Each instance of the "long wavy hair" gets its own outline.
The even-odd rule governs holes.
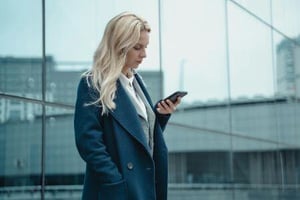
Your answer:
[[[99,92],[100,95],[96,101],[91,103],[102,106],[102,115],[116,108],[114,101],[116,89],[116,82],[122,72],[122,69],[125,64],[127,52],[132,48],[138,43],[140,36],[141,31],[145,31],[150,32],[151,30],[149,25],[147,21],[133,13],[127,12],[123,12],[116,16],[111,19],[106,26],[102,39],[100,43],[95,52],[94,56],[93,65],[91,69],[84,73],[90,85]]]

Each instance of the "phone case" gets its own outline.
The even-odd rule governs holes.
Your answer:
[[[178,97],[183,97],[188,94],[187,93],[186,91],[177,91],[175,92],[164,99],[165,100],[169,99],[170,100],[174,103],[175,103]]]

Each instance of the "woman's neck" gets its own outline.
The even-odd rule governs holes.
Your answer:
[[[133,76],[133,72],[131,68],[129,69],[125,70],[127,71],[123,70],[122,72],[127,78],[131,78]]]

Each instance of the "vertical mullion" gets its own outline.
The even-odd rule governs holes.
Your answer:
[[[229,36],[228,9],[228,0],[225,0],[225,30],[226,52],[226,56],[227,76],[227,87],[228,101],[227,106],[228,104],[228,116],[229,128],[228,132],[230,133],[230,147],[231,149],[229,151],[229,170],[230,176],[229,174],[230,180],[230,182],[232,190],[232,198],[233,200],[235,199],[234,182],[234,168],[233,170],[234,162],[234,150],[233,145],[232,126],[232,119],[231,100],[231,94],[230,65],[230,59]]]
[[[41,200],[44,200],[45,194],[45,135],[46,117],[46,108],[45,110],[46,103],[45,105],[46,97],[46,61],[45,42],[45,0],[42,0],[42,137],[41,141],[42,145],[41,154]]]
[[[164,80],[162,68],[162,29],[162,20],[161,16],[162,14],[162,10],[161,8],[162,4],[161,0],[158,0],[158,26],[159,42],[159,66],[160,82],[160,98],[163,98],[164,94],[164,89],[163,84]]]

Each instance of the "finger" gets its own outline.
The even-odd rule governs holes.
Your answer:
[[[179,105],[180,100],[177,100],[176,103],[171,102],[173,101],[168,101],[168,105],[172,112],[174,112],[177,108],[178,103]]]
[[[172,102],[169,100],[166,101],[168,102],[162,101],[164,102],[161,102],[162,107],[165,111],[166,113],[170,113],[174,110],[172,108],[174,107],[174,103],[173,105]]]
[[[181,103],[181,97],[178,97],[176,103],[175,101],[174,106],[176,106]]]
[[[157,108],[160,113],[165,114],[168,112],[166,108],[167,106],[167,104],[163,102],[159,102],[161,103],[158,103],[158,108]]]
[[[166,104],[167,103],[169,107],[174,107],[175,105],[171,100],[167,99],[166,102],[167,100]]]
[[[167,107],[165,107],[169,113],[171,113],[175,111],[176,109],[176,103],[175,105],[172,101],[168,100],[167,105],[166,103]]]

